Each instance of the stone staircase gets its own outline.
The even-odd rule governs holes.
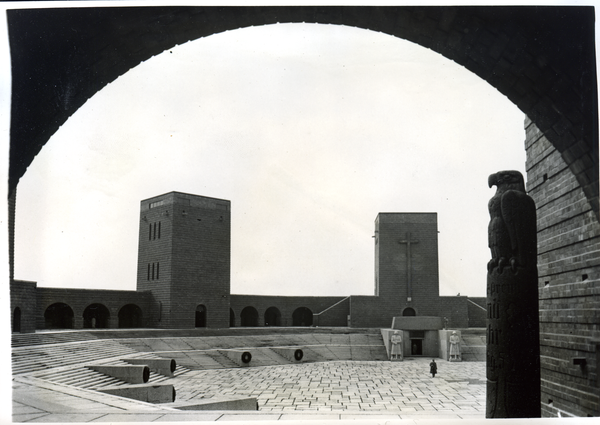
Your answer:
[[[12,369],[13,375],[18,375],[60,367],[71,365],[76,365],[96,361],[103,359],[112,358],[136,353],[136,350],[123,345],[116,341],[112,340],[92,340],[90,341],[66,342],[26,347],[13,347],[12,352]]]
[[[86,389],[97,390],[109,387],[128,386],[128,383],[119,379],[92,370],[83,365],[77,365],[77,366],[57,368],[44,372],[32,374],[37,378],[43,379],[54,383],[58,383]],[[151,385],[155,385],[186,373],[189,369],[178,365],[173,373],[173,377],[168,377],[151,371],[147,384]],[[130,365],[122,359],[111,359],[106,361],[95,362],[94,364],[109,365]],[[160,357],[149,354],[144,354],[144,358],[160,358]]]
[[[12,348],[36,345],[56,344],[69,342],[88,341],[98,339],[98,334],[92,332],[78,331],[57,331],[53,332],[20,333],[15,333],[11,335],[11,344]]]

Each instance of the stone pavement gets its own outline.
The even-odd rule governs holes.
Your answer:
[[[210,421],[325,420],[361,420],[460,419],[485,419],[485,362],[452,363],[437,359],[439,374],[434,378],[428,373],[430,358],[407,358],[402,362],[374,361],[338,361],[285,365],[189,371],[171,380],[177,389],[177,401],[191,401],[219,396],[249,396],[258,399],[259,411],[180,411],[166,405],[156,405],[130,400],[41,380],[31,376],[13,376],[13,422],[97,422]]]

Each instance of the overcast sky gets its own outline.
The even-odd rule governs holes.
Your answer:
[[[438,212],[441,295],[485,296],[487,249],[488,201],[496,191],[487,187],[487,175],[506,168],[524,171],[524,115],[508,99],[466,69],[427,49],[388,35],[344,26],[304,24],[279,24],[232,31],[193,41],[164,52],[123,75],[87,102],[48,142],[19,183],[17,201],[15,277],[49,287],[135,289],[140,201],[172,190],[232,201],[232,293],[287,295],[373,295],[374,280],[374,220],[379,212]]]

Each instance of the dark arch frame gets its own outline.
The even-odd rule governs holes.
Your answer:
[[[196,306],[195,315],[195,327],[198,328],[203,328],[207,327],[207,309],[205,305],[204,304],[200,304]]]
[[[21,332],[21,328],[22,312],[20,308],[21,307],[16,307],[13,312],[12,320],[12,324],[11,328],[13,333],[19,333]]]
[[[123,306],[119,309],[118,316],[118,328],[141,328],[143,325],[143,313],[141,308],[137,305],[133,303],[130,303]]]
[[[234,310],[231,307],[230,310],[230,327],[235,327],[236,325],[236,321],[235,323],[236,318]]]
[[[297,307],[292,314],[292,326],[312,326],[313,322],[313,312],[309,308],[305,307]]]
[[[116,78],[142,62],[178,44],[224,31],[259,25],[300,22],[344,25],[382,32],[414,42],[439,53],[472,71],[505,95],[526,114],[557,149],[576,177],[598,219],[598,129],[595,51],[595,12],[593,6],[482,6],[253,6],[247,7],[166,6],[162,7],[109,7],[11,10],[7,11],[12,70],[12,100],[10,140],[9,197],[14,197],[18,181],[46,142],[67,119],[94,94]]]
[[[402,316],[409,317],[416,316],[416,311],[414,308],[410,307],[405,307],[402,312]]]
[[[258,311],[255,307],[251,306],[246,306],[242,310],[240,314],[240,322],[241,320],[240,326],[245,327],[259,327],[259,315]]]
[[[265,310],[264,317],[264,326],[281,326],[281,314],[280,310],[276,307],[275,306],[271,306]]]
[[[103,304],[99,303],[92,303],[86,307],[82,315],[83,319],[83,329],[96,328],[100,329],[105,328],[109,328],[110,320],[110,312],[108,308]]]
[[[73,309],[67,304],[62,302],[55,302],[47,307],[44,311],[44,329],[73,329],[74,325],[73,321],[74,317]]]

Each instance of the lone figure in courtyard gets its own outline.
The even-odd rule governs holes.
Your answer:
[[[437,372],[437,364],[436,364],[434,359],[432,359],[432,362],[430,364],[430,372],[432,375],[432,377],[436,377],[435,376]]]
[[[390,360],[402,360],[403,355],[402,350],[402,337],[397,329],[392,335],[391,340],[391,345]]]
[[[460,338],[456,333],[456,331],[453,331],[449,339],[450,347],[449,351],[450,361],[459,361],[460,359]]]

